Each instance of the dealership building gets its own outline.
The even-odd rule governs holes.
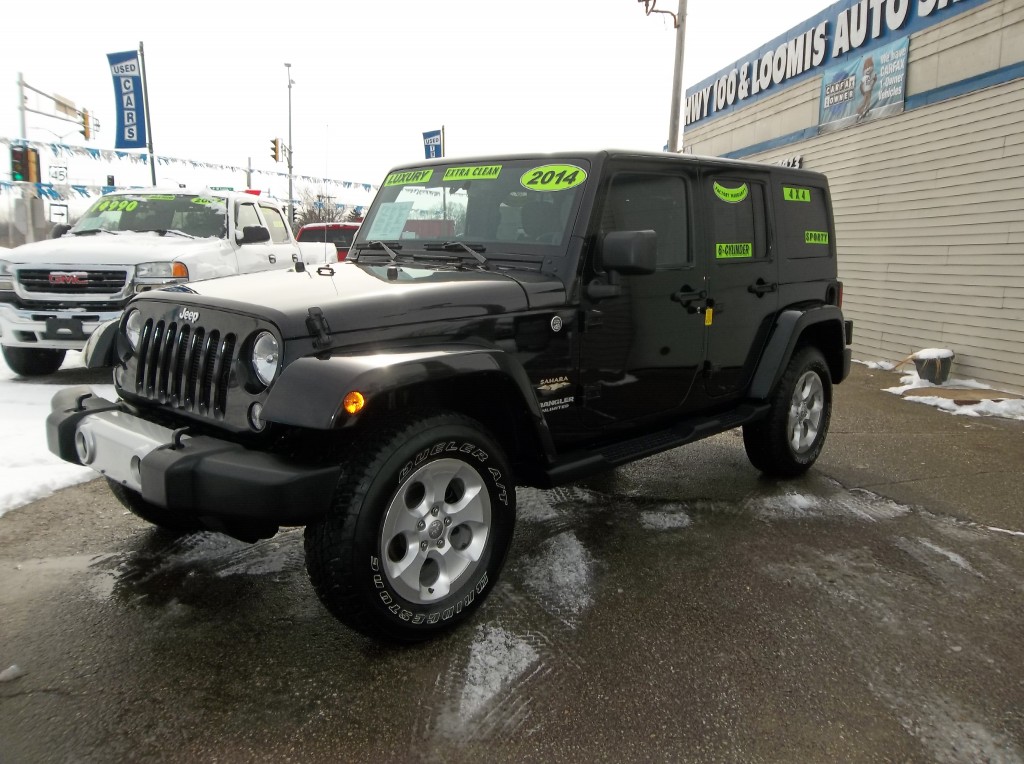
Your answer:
[[[832,192],[845,313],[854,320],[854,359],[900,361],[920,349],[947,348],[956,353],[952,376],[971,378],[1008,390],[1024,390],[1024,2],[1020,0],[841,0],[687,91],[684,107],[684,151],[803,167],[827,174]]]

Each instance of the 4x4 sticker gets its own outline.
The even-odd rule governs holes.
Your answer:
[[[805,231],[805,244],[822,244],[827,245],[829,242],[829,236],[828,232],[814,231]]]
[[[748,194],[748,185],[745,183],[735,188],[728,188],[716,182],[712,186],[717,197],[726,203],[738,203],[746,199]]]
[[[528,189],[538,191],[560,191],[570,189],[583,183],[587,178],[587,172],[578,166],[563,164],[549,164],[532,169],[524,173],[520,179],[521,185]]]
[[[718,243],[716,246],[716,259],[753,258],[752,243]]]
[[[389,173],[384,182],[384,186],[405,185],[425,183],[429,181],[432,176],[433,170],[431,169],[424,170]]]
[[[462,180],[475,180],[496,179],[499,175],[503,165],[488,165],[486,166],[452,167],[445,170],[443,181]]]
[[[811,190],[807,188],[786,186],[782,186],[784,201],[799,202],[811,202]]]

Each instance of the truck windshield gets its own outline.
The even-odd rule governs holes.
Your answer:
[[[125,193],[108,195],[96,202],[71,230],[74,235],[97,230],[147,232],[154,231],[162,235],[173,231],[196,237],[226,238],[227,232],[227,203],[225,198],[199,196],[188,194]]]
[[[483,162],[434,165],[392,172],[387,176],[360,229],[354,247],[373,241],[401,242],[405,252],[412,248],[435,249],[438,243],[456,242],[485,247],[489,258],[494,251],[509,251],[511,244],[542,254],[567,243],[588,173],[589,162],[561,158],[559,162],[542,159],[491,160]]]

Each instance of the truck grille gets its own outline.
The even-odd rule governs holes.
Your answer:
[[[123,290],[127,281],[127,272],[123,270],[81,270],[18,269],[18,282],[26,292],[72,294],[76,295],[97,294],[117,294]]]
[[[134,386],[135,394],[181,410],[218,419],[224,419],[236,348],[236,335],[202,327],[151,319],[144,324],[140,339]]]

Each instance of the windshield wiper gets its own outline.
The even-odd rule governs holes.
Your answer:
[[[195,236],[187,233],[183,231],[176,229],[148,229],[159,234],[160,236],[164,236],[168,234],[173,234],[189,238],[196,238]]]
[[[376,240],[363,243],[357,248],[351,260],[358,260],[360,252],[363,248],[372,250],[377,249],[384,250],[389,256],[394,264],[397,260],[397,254],[395,250],[400,250],[403,246],[397,242],[391,242],[390,245],[381,240]]]
[[[486,268],[489,267],[489,260],[480,253],[487,250],[484,245],[474,244],[469,245],[460,241],[448,241],[440,244],[425,244],[424,249],[428,251],[435,251],[439,250],[447,252],[455,252],[461,250],[469,254],[480,264]]]
[[[118,232],[103,228],[93,228],[95,229],[90,229],[75,231],[72,233],[77,236],[91,235],[99,233],[107,233],[113,235],[117,235]]]

